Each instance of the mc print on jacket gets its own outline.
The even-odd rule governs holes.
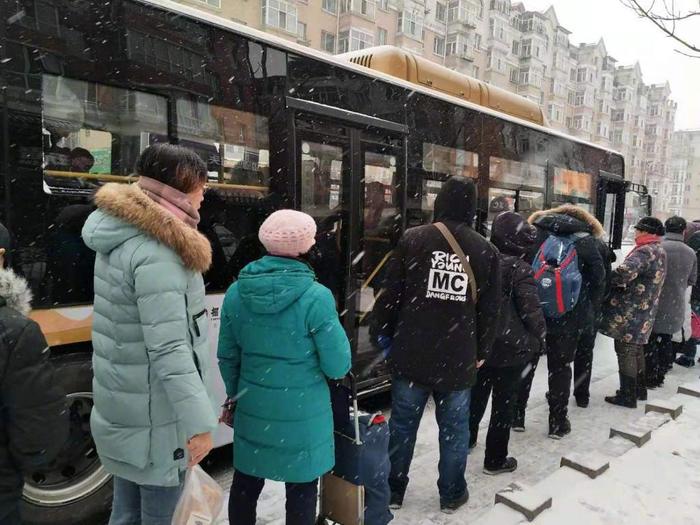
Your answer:
[[[93,330],[94,406],[91,416],[91,429],[101,461],[108,472],[138,484],[172,486],[179,485],[179,470],[186,468],[186,443],[192,436],[216,429],[217,419],[204,385],[208,370],[208,344],[204,286],[201,274],[210,264],[211,249],[205,237],[161,208],[134,185],[107,184],[98,191],[94,199],[99,209],[91,214],[83,229],[83,238],[88,247],[97,252],[95,267],[95,297]]]
[[[336,313],[334,298],[330,291],[315,280],[314,272],[302,261],[285,257],[265,256],[242,269],[238,280],[227,291],[223,307],[218,352],[220,370],[229,396],[238,399],[234,416],[234,467],[243,473],[261,478],[296,483],[310,482],[330,470],[334,464],[333,422],[327,378],[343,378],[350,368],[350,345]]]

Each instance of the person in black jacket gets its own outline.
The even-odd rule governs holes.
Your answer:
[[[540,303],[532,266],[523,260],[530,245],[536,241],[536,231],[519,214],[507,211],[497,216],[492,225],[491,241],[500,251],[500,264],[503,290],[500,329],[491,353],[477,373],[477,382],[472,392],[472,407],[470,417],[470,447],[476,445],[478,429],[492,390],[493,394],[491,414],[486,442],[484,472],[490,475],[514,471],[517,467],[516,459],[508,456],[508,445],[515,397],[523,370],[545,346],[546,323]]]
[[[452,177],[445,182],[435,201],[435,223],[443,223],[452,234],[468,259],[476,282],[469,283],[468,269],[463,268],[458,256],[435,224],[419,226],[405,232],[388,263],[383,290],[379,293],[374,311],[373,332],[381,347],[390,352],[392,370],[391,471],[392,508],[399,508],[403,501],[418,428],[425,405],[432,394],[436,402],[436,415],[440,431],[439,491],[442,511],[449,513],[466,503],[468,494],[465,471],[468,452],[470,391],[475,382],[478,363],[488,358],[495,337],[501,299],[501,282],[497,249],[472,229],[476,203],[476,189],[472,181],[463,177]],[[476,303],[471,292],[475,283]]]
[[[17,525],[21,523],[19,509],[23,486],[23,475],[50,462],[66,442],[68,431],[68,417],[65,405],[65,394],[56,383],[50,362],[47,344],[37,324],[26,317],[30,309],[31,294],[26,281],[4,267],[4,258],[10,246],[8,230],[0,223],[0,408],[0,515],[0,525]]]
[[[547,318],[547,358],[549,377],[549,391],[547,397],[550,409],[549,422],[549,436],[553,439],[560,439],[570,433],[571,429],[567,408],[570,394],[572,379],[571,365],[584,330],[595,322],[595,312],[599,310],[604,297],[606,272],[598,240],[590,233],[601,225],[592,214],[575,205],[567,204],[549,210],[536,212],[530,216],[529,222],[552,235],[567,236],[574,236],[579,268],[582,279],[582,286],[575,308],[558,318]]]
[[[599,320],[599,310],[596,310],[584,325],[579,340],[574,359],[574,395],[578,407],[584,408],[588,407],[590,398],[590,386],[592,371],[593,352],[597,335]],[[603,226],[592,216],[594,222],[590,223],[591,234],[597,242],[596,244],[605,268],[605,275],[603,301],[609,295],[612,272],[612,263],[616,261],[616,256],[604,240],[605,234]]]

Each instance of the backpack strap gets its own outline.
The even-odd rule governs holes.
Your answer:
[[[476,282],[472,267],[469,263],[467,258],[459,244],[453,235],[444,223],[439,222],[434,224],[448,243],[453,251],[458,257],[464,270],[468,277],[468,285],[473,302],[476,304],[478,298],[477,295]]]

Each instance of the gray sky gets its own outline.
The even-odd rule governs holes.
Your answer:
[[[672,98],[678,102],[678,111],[676,117],[676,129],[700,128],[700,58],[687,58],[673,51],[681,47],[666,36],[648,20],[640,19],[631,11],[620,4],[619,0],[522,0],[528,10],[546,10],[550,5],[554,6],[560,24],[572,32],[571,43],[596,42],[603,36],[608,53],[619,61],[619,65],[627,65],[639,60],[645,83],[660,83],[668,80],[671,86]],[[700,19],[696,18],[683,26],[683,35],[688,35],[688,39],[700,45]],[[698,8],[698,0],[676,0],[677,5]]]

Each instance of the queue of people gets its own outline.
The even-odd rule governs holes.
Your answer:
[[[388,358],[392,373],[392,410],[389,425],[389,508],[398,509],[403,505],[420,422],[428,399],[434,398],[439,432],[438,494],[440,510],[451,514],[469,501],[466,466],[490,397],[492,409],[485,441],[484,472],[492,476],[517,470],[518,462],[507,452],[511,429],[523,432],[529,391],[540,357],[546,354],[548,370],[549,438],[563,439],[572,431],[567,414],[572,385],[578,407],[588,407],[594,342],[598,331],[614,338],[620,371],[620,390],[605,401],[633,409],[649,388],[658,387],[675,360],[670,338],[680,331],[682,339],[692,340],[686,321],[700,310],[697,274],[700,231],[686,237],[687,223],[677,216],[665,222],[647,216],[636,223],[636,246],[616,269],[600,222],[583,208],[569,204],[524,217],[507,210],[494,219],[490,241],[475,231],[476,188],[472,180],[454,176],[444,183],[435,201],[433,223],[407,230],[388,259],[382,289],[376,295],[370,336]],[[211,246],[197,228],[207,177],[206,165],[193,151],[163,143],[145,149],[137,163],[138,184],[106,184],[95,193],[96,208],[81,230],[86,245],[96,252],[95,275],[92,436],[104,468],[115,477],[111,525],[169,525],[188,468],[201,462],[210,451],[219,420],[205,388],[212,373],[208,356],[208,323],[202,274],[211,263]],[[219,369],[228,397],[224,415],[234,428],[234,472],[229,501],[229,521],[234,525],[254,525],[265,479],[286,483],[286,524],[315,524],[319,479],[334,467],[334,430],[328,381],[343,378],[351,368],[350,344],[338,316],[334,294],[318,282],[309,255],[316,242],[317,227],[313,217],[294,210],[278,210],[263,222],[257,235],[267,254],[244,267],[226,294],[222,309],[218,348]],[[56,386],[39,328],[25,317],[29,299],[24,282],[8,270],[0,270],[0,326],[10,342],[0,353],[4,373],[0,400],[8,416],[0,430],[0,481],[6,489],[0,499],[0,523],[17,524],[21,475],[32,463],[50,461],[67,426],[63,394]],[[55,421],[50,443],[22,433],[23,403],[45,410],[44,421]],[[21,393],[24,376],[37,378],[44,387]],[[0,260],[9,247],[9,233],[0,228]],[[695,362],[688,350],[678,360]]]

